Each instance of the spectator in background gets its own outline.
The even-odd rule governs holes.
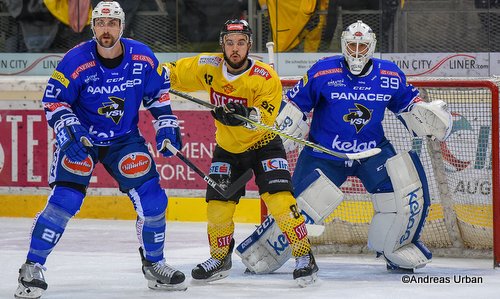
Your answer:
[[[401,0],[330,0],[328,7],[328,15],[326,27],[323,33],[321,49],[328,49],[335,32],[338,20],[338,9],[340,6],[342,10],[354,11],[367,10],[382,10],[382,20],[377,26],[376,22],[373,22],[375,29],[374,31],[378,31],[379,39],[379,52],[385,52],[390,51],[389,42],[390,32],[393,25],[397,10]],[[361,16],[356,14],[351,14],[349,15],[344,15],[342,19],[342,29],[346,28],[346,26],[361,18]],[[381,18],[377,14],[374,19],[378,20]]]
[[[246,12],[247,6],[247,1],[239,0],[166,0],[167,13],[171,16],[181,16],[178,22],[179,30],[179,34],[184,36],[190,45],[189,49],[182,49],[185,50],[196,52],[214,52],[220,49],[218,42],[220,30],[220,26],[216,20],[233,19],[241,19]]]
[[[54,18],[43,3],[42,1],[36,0],[6,0],[7,9],[11,15],[19,24],[23,38],[24,45],[16,42],[12,44],[9,50],[13,52],[22,52],[26,51],[31,52],[43,52],[47,50],[54,40],[57,34],[59,22]]]

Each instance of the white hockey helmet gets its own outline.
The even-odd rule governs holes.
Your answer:
[[[119,3],[115,1],[100,1],[92,11],[91,29],[95,38],[95,34],[94,27],[95,19],[100,18],[115,18],[120,20],[120,33],[119,37],[120,39],[124,31],[125,21],[125,14]]]
[[[342,52],[352,74],[356,75],[360,74],[366,64],[372,57],[374,53],[376,45],[376,36],[368,25],[359,20],[357,22],[352,24],[346,28],[346,30],[342,32],[341,39],[341,44]]]

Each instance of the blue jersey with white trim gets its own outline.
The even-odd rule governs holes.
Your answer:
[[[288,99],[292,101],[304,112],[314,111],[308,140],[335,151],[345,153],[354,153],[364,151],[376,147],[385,140],[382,122],[386,108],[395,113],[400,113],[408,110],[414,99],[418,97],[418,90],[412,86],[407,84],[405,75],[395,64],[389,61],[372,58],[372,69],[365,76],[354,76],[349,71],[343,56],[334,56],[321,59],[310,68],[305,76],[297,83],[295,87],[287,92]],[[311,148],[305,147],[313,156],[336,160],[340,159]]]
[[[170,82],[164,68],[160,66],[157,59],[149,47],[139,42],[129,39],[121,38],[124,53],[122,61],[116,68],[109,69],[102,65],[97,55],[96,41],[92,40],[83,43],[68,51],[61,61],[49,80],[42,100],[49,125],[53,127],[54,123],[65,113],[74,113],[85,128],[89,130],[93,143],[97,145],[108,145],[130,132],[138,131],[139,110],[141,103],[156,117],[163,113],[171,114],[169,94]]]

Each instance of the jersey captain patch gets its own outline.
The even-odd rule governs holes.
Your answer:
[[[112,96],[109,96],[110,102],[103,103],[103,107],[98,108],[98,112],[100,115],[104,115],[108,118],[111,118],[115,124],[119,123],[124,113],[124,100],[120,98]]]
[[[349,113],[344,115],[343,118],[344,121],[347,122],[352,125],[356,128],[356,133],[359,133],[364,126],[371,120],[373,110],[369,109],[364,106],[360,104],[355,103],[356,108],[351,108],[349,109]]]

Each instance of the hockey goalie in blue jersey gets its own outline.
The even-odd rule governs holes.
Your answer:
[[[298,204],[310,224],[322,224],[341,202],[344,196],[339,188],[349,175],[360,179],[367,191],[371,194],[375,213],[370,225],[368,236],[368,246],[387,261],[387,270],[402,272],[410,272],[431,262],[431,253],[419,239],[427,214],[430,203],[428,187],[424,170],[418,156],[413,152],[397,153],[384,134],[382,122],[386,108],[392,111],[415,136],[431,136],[441,141],[445,140],[451,131],[452,119],[443,101],[426,102],[420,98],[418,90],[407,83],[405,75],[393,62],[372,58],[376,45],[376,38],[370,27],[360,20],[349,26],[343,33],[341,39],[343,55],[324,58],[313,65],[295,87],[286,93],[289,101],[284,101],[276,124],[286,132],[295,136],[306,136],[308,127],[305,114],[313,111],[308,140],[337,152],[356,153],[377,147],[382,151],[377,155],[357,161],[346,161],[308,147],[304,148],[300,153],[292,180]],[[246,264],[251,271],[261,273],[278,268],[285,258],[276,256],[278,251],[268,250],[274,256],[266,266]],[[292,140],[284,138],[284,145],[288,152],[297,147]],[[269,233],[267,238],[270,245],[278,239],[276,233]],[[244,263],[250,259],[243,258]]]
[[[46,207],[35,217],[27,260],[20,268],[19,285],[15,294],[16,298],[39,298],[47,287],[42,270],[48,256],[59,240],[69,220],[80,210],[96,163],[101,162],[107,171],[118,183],[120,190],[128,195],[137,213],[136,225],[142,263],[142,269],[150,289],[186,290],[184,274],[166,264],[163,255],[166,225],[165,215],[168,199],[160,184],[154,160],[138,128],[140,104],[150,111],[155,119],[157,149],[165,156],[172,156],[163,146],[164,142],[171,142],[174,147],[180,150],[181,140],[177,118],[171,111],[169,96],[170,82],[165,70],[159,64],[152,51],[144,44],[122,37],[125,21],[125,15],[118,2],[106,2],[102,1],[93,9],[91,26],[94,38],[77,46],[66,53],[49,80],[42,100],[48,123],[55,131],[56,147],[49,175],[49,184],[52,189]]]

